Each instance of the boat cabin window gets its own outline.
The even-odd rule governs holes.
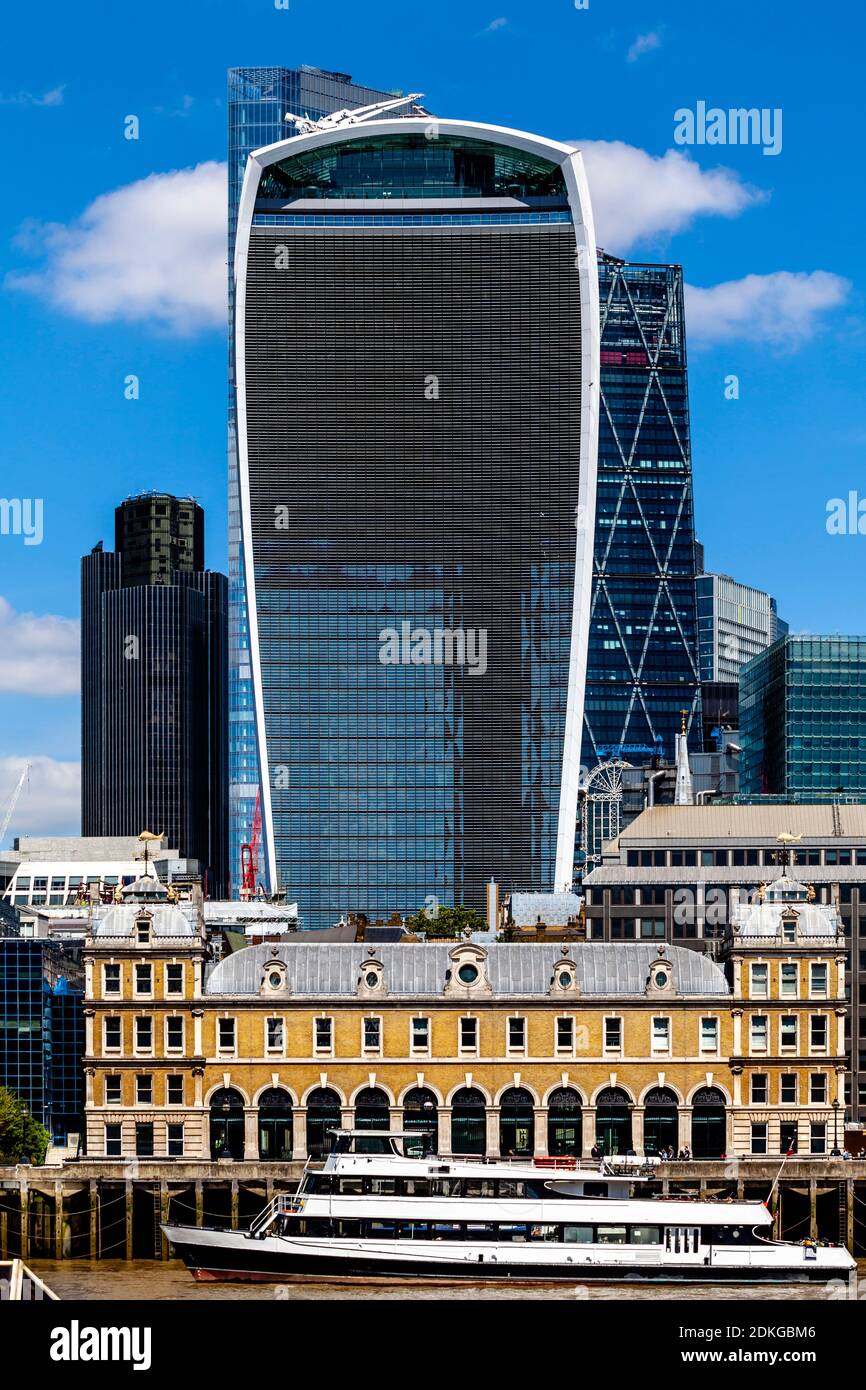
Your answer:
[[[732,1245],[748,1243],[750,1236],[749,1229],[739,1226],[719,1226],[706,1228],[705,1236],[707,1243],[718,1245]]]
[[[495,1180],[489,1179],[483,1179],[465,1178],[463,1184],[463,1196],[471,1198],[487,1198],[496,1196],[496,1187]]]
[[[300,1215],[282,1219],[282,1232],[294,1236],[326,1236],[360,1239],[401,1240],[494,1241],[514,1243],[560,1243],[584,1245],[609,1245],[643,1247],[664,1245],[667,1253],[675,1256],[700,1253],[701,1227],[664,1227],[652,1225],[577,1224],[424,1220],[314,1218]],[[747,1228],[704,1228],[704,1244],[731,1244],[734,1231],[744,1243],[748,1240]]]
[[[564,1228],[564,1239],[565,1243],[593,1243],[594,1237],[594,1227],[586,1225],[566,1225]]]
[[[498,1196],[501,1198],[523,1198],[525,1195],[525,1185],[523,1182],[501,1179],[498,1183]]]
[[[631,1243],[643,1245],[656,1245],[662,1243],[662,1231],[661,1227],[655,1226],[631,1226]]]

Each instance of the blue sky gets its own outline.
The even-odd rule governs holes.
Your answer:
[[[9,13],[0,70],[0,130],[6,154],[0,224],[0,318],[5,349],[0,389],[3,497],[44,499],[44,538],[38,546],[0,534],[0,815],[23,757],[37,762],[9,834],[38,828],[76,831],[78,733],[77,636],[79,556],[101,538],[112,544],[113,507],[128,492],[152,486],[196,495],[207,510],[208,564],[226,567],[222,170],[225,148],[225,69],[231,65],[314,63],[380,87],[422,91],[434,112],[521,127],[584,143],[602,246],[631,258],[681,261],[692,293],[688,312],[696,515],[709,566],[773,592],[794,630],[862,632],[864,536],[826,533],[827,501],[855,490],[866,499],[862,250],[862,16],[851,6],[796,3],[762,9],[740,0],[717,6],[554,0],[518,7],[505,0],[441,0],[435,5],[379,0],[361,7],[344,0],[290,0],[286,11],[269,0],[207,0],[203,3],[76,7],[50,1]],[[757,145],[676,146],[674,112],[706,106],[782,109],[782,150],[770,157]],[[124,140],[124,117],[139,117],[140,139]],[[139,377],[140,399],[124,399],[124,378]],[[739,400],[725,399],[725,377],[739,378]]]

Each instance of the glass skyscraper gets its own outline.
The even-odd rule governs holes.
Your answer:
[[[229,277],[229,418],[228,459],[229,481],[229,699],[230,713],[229,758],[229,881],[234,896],[240,887],[240,846],[250,840],[260,778],[254,719],[244,575],[244,563],[238,494],[237,437],[234,368],[234,250],[238,208],[247,159],[251,152],[295,134],[295,123],[286,120],[287,114],[317,119],[333,112],[370,105],[388,97],[388,93],[354,83],[349,76],[304,65],[294,70],[280,67],[232,68],[228,74],[228,255]]]
[[[26,1106],[31,1115],[48,1129],[56,1143],[64,1143],[69,1132],[83,1133],[84,1081],[82,1058],[85,1050],[83,967],[61,947],[49,941],[8,936],[0,938],[0,1086],[11,1090]]]
[[[527,889],[566,886],[572,877],[594,526],[599,320],[595,249],[582,161],[571,147],[499,128],[412,116],[302,135],[249,160],[237,223],[236,302],[238,505],[248,609],[252,713],[261,756],[265,848],[270,876],[298,898],[306,927],[329,926],[347,907],[372,914],[416,910],[427,898],[482,906],[489,874]]]
[[[115,552],[104,550],[101,543],[81,561],[82,783],[82,835],[89,836],[138,835],[143,829],[163,834],[182,857],[196,859],[206,874],[205,890],[211,896],[225,895],[227,875],[227,577],[204,569],[204,516],[197,502],[149,492],[126,500],[116,509]]]
[[[784,636],[745,665],[740,674],[741,793],[783,795],[792,799],[866,794],[866,748],[861,733],[866,715],[866,637]]]
[[[601,379],[595,555],[582,762],[589,769],[612,755],[621,755],[634,764],[646,763],[655,752],[672,759],[683,708],[687,711],[690,748],[702,747],[695,585],[696,571],[689,413],[682,271],[677,265],[628,263],[600,252],[598,265],[601,327]]]
[[[776,601],[772,596],[722,574],[700,573],[697,580],[700,669],[702,681],[727,683],[738,682],[741,666],[788,631],[787,624],[778,617]]]

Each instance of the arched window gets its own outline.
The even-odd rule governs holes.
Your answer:
[[[243,1161],[245,1142],[244,1100],[238,1091],[230,1088],[221,1088],[214,1093],[210,1103],[210,1150],[212,1159],[229,1158]]]
[[[600,1092],[596,1102],[596,1142],[605,1155],[626,1155],[632,1150],[632,1105],[626,1092],[617,1087],[607,1087]]]
[[[582,1149],[582,1108],[579,1094],[572,1089],[563,1087],[555,1090],[550,1095],[548,1105],[548,1152],[551,1157],[568,1156],[580,1156]]]
[[[692,1103],[692,1154],[695,1159],[718,1159],[726,1153],[726,1114],[725,1099],[723,1093],[715,1087],[703,1087],[695,1093]]]
[[[530,1155],[534,1152],[534,1103],[531,1094],[522,1088],[510,1088],[503,1093],[500,1103],[500,1152],[503,1157]]]
[[[645,1100],[644,1127],[644,1153],[648,1156],[658,1155],[661,1150],[671,1148],[678,1153],[678,1108],[676,1095],[668,1088],[656,1087],[649,1091]]]
[[[271,1088],[264,1092],[259,1101],[258,1138],[260,1159],[267,1161],[290,1160],[292,1156],[293,1142],[293,1131],[291,1098],[287,1092],[279,1088]]]
[[[374,1131],[388,1130],[390,1126],[389,1098],[381,1089],[368,1087],[358,1093],[355,1103],[355,1128]],[[358,1140],[356,1147],[357,1152],[375,1153],[384,1151],[387,1146],[386,1141],[374,1140]]]
[[[316,1088],[310,1094],[307,1101],[307,1149],[309,1157],[322,1157],[331,1151],[333,1138],[330,1131],[341,1126],[341,1110],[339,1097],[336,1092],[328,1088]]]
[[[455,1094],[452,1101],[452,1141],[451,1150],[454,1155],[471,1154],[484,1155],[486,1147],[485,1098],[479,1091],[473,1088],[461,1088]]]
[[[421,1157],[436,1153],[438,1149],[438,1109],[435,1094],[427,1088],[413,1088],[404,1097],[403,1128],[412,1132],[412,1137],[404,1139],[404,1151],[408,1156]]]

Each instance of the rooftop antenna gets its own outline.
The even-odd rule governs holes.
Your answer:
[[[284,119],[295,123],[298,134],[308,134],[332,129],[344,126],[364,123],[388,111],[420,102],[423,92],[395,97],[370,105],[352,110],[342,109],[315,120],[305,116],[298,116],[286,111]],[[419,109],[411,114],[428,115],[425,111]]]

